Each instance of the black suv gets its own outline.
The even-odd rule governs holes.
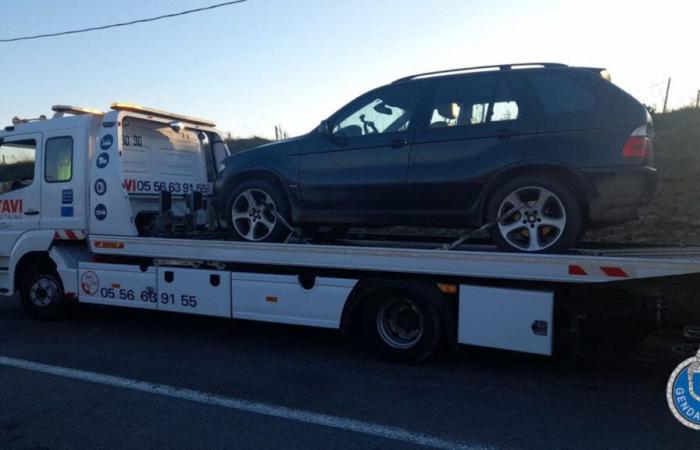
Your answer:
[[[476,227],[491,222],[490,236],[502,250],[527,252],[560,251],[575,245],[586,227],[636,218],[636,210],[657,192],[657,172],[652,166],[653,125],[645,106],[609,81],[607,70],[593,68],[570,67],[560,64],[521,64],[463,69],[415,75],[371,91],[355,99],[304,136],[255,148],[229,157],[216,187],[219,208],[235,238],[250,241],[280,241],[289,233],[277,214],[299,226],[376,226],[399,225],[442,227]]]

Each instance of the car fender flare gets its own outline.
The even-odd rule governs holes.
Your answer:
[[[553,170],[562,175],[566,174],[574,177],[575,190],[574,195],[585,203],[583,208],[588,208],[589,197],[591,193],[585,180],[578,169],[561,161],[541,160],[532,160],[530,161],[521,161],[502,168],[490,175],[482,191],[478,200],[478,215],[479,223],[483,224],[492,219],[485,217],[486,213],[488,199],[495,191],[501,180],[508,175],[516,176],[528,173],[540,173],[544,169]],[[568,178],[567,183],[572,182]]]
[[[282,188],[283,192],[287,199],[293,216],[297,210],[297,200],[292,193],[288,184],[284,182],[285,178],[276,171],[266,167],[251,167],[237,172],[233,172],[226,175],[222,192],[218,195],[218,202],[221,206],[220,210],[220,214],[223,218],[226,203],[235,186],[241,182],[252,179],[260,178],[272,180],[277,185]]]

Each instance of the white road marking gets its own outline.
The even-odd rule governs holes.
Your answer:
[[[223,407],[236,410],[322,426],[414,444],[442,449],[457,449],[480,450],[490,448],[484,446],[467,444],[460,442],[411,431],[406,429],[308,411],[212,394],[204,392],[87,371],[38,363],[4,356],[0,356],[0,366],[4,366],[98,384],[128,389],[184,400]]]

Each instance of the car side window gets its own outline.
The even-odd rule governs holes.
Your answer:
[[[596,103],[595,96],[583,86],[576,82],[576,80],[562,74],[541,72],[528,74],[528,78],[541,105],[545,114],[577,113],[590,111],[594,109]]]
[[[52,183],[57,182],[66,182],[72,180],[73,152],[73,140],[70,136],[47,139],[45,147],[45,168],[44,173],[45,181]]]
[[[23,141],[4,142],[0,147],[0,194],[5,193],[24,188],[31,185],[34,179],[36,152],[36,141],[32,140],[21,140]]]
[[[494,103],[494,98],[497,78],[493,76],[471,76],[467,77],[455,77],[442,80],[438,82],[432,107],[428,128],[461,127],[468,127],[481,125],[494,120],[503,120],[517,113],[517,107],[510,105],[508,101]]]
[[[396,86],[390,86],[373,92],[358,99],[336,114],[332,121],[332,132],[335,136],[348,138],[371,135],[405,131],[408,129],[416,109],[418,98],[422,89],[411,88],[405,84]]]

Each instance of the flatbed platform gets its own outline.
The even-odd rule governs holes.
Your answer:
[[[433,244],[429,247],[424,243],[368,241],[336,243],[328,245],[287,243],[283,244],[238,242],[234,241],[95,235],[89,237],[90,248],[95,254],[210,262],[353,271],[435,275],[458,277],[576,283],[596,283],[683,275],[700,273],[700,248],[651,248],[579,249],[566,254],[526,254],[497,252],[493,247],[465,245],[453,250],[444,250]]]

